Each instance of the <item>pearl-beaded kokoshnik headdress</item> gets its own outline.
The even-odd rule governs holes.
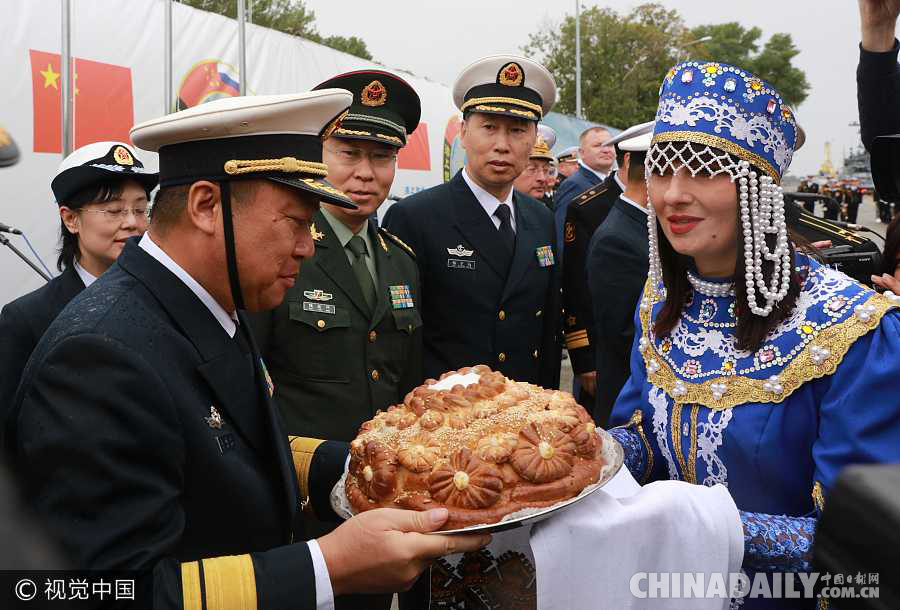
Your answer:
[[[791,254],[785,218],[783,192],[778,183],[789,165],[794,151],[802,145],[805,137],[793,114],[773,87],[737,67],[711,62],[692,62],[672,67],[662,82],[653,140],[645,162],[646,176],[688,170],[694,178],[699,174],[711,177],[724,173],[738,183],[741,225],[745,244],[744,275],[749,309],[756,315],[767,316],[789,291],[791,272]],[[652,306],[663,279],[660,262],[656,215],[651,201],[648,206],[649,268],[649,289],[641,305],[644,309]],[[720,288],[723,296],[731,291],[731,286],[711,284],[701,288],[715,292]],[[774,263],[772,276],[767,283],[763,273],[763,261]],[[775,235],[774,248],[768,245],[766,235]],[[694,277],[689,277],[693,285],[708,284]]]

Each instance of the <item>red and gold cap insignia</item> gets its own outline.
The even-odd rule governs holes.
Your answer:
[[[387,91],[381,82],[377,80],[373,81],[364,88],[361,95],[361,103],[366,106],[375,107],[385,105],[387,98]]]
[[[131,166],[134,164],[134,160],[131,154],[126,148],[122,146],[117,146],[113,152],[113,156],[116,162],[120,165],[124,165]]]
[[[342,121],[346,116],[350,110],[345,110],[323,129],[320,135],[320,139],[324,141],[330,137],[335,131],[341,127]]]
[[[500,71],[498,77],[498,83],[507,86],[522,86],[524,79],[522,68],[516,62],[512,62],[505,65]]]

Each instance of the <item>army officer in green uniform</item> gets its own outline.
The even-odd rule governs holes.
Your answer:
[[[375,225],[375,212],[387,197],[395,174],[397,151],[406,144],[407,137],[418,125],[421,110],[419,97],[405,81],[387,72],[368,70],[339,75],[315,87],[348,89],[354,96],[348,115],[324,145],[323,160],[328,166],[328,182],[348,195],[358,207],[357,211],[323,203],[312,224],[316,255],[306,262],[280,308],[256,316],[251,323],[275,387],[275,395],[289,434],[303,432],[304,436],[351,441],[363,422],[373,417],[376,411],[401,402],[407,392],[423,381],[421,319],[418,308],[419,280],[413,252],[402,241]]]

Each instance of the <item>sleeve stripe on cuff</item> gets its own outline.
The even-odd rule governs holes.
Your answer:
[[[198,562],[181,563],[183,606],[183,610],[204,610],[204,606],[201,598],[201,592],[200,575]]]
[[[201,560],[205,577],[204,589],[206,594],[206,610],[257,610],[257,596],[254,565],[249,554],[234,556],[226,556]]]

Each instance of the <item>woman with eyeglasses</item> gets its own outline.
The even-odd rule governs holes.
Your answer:
[[[144,234],[148,223],[147,213],[149,194],[158,182],[158,174],[145,168],[129,145],[118,142],[98,142],[79,148],[64,159],[51,183],[51,188],[59,206],[61,243],[57,264],[61,274],[42,287],[5,305],[0,313],[0,397],[0,420],[5,419],[5,411],[12,400],[29,356],[47,328],[68,303],[109,268],[121,252],[127,239]]]

